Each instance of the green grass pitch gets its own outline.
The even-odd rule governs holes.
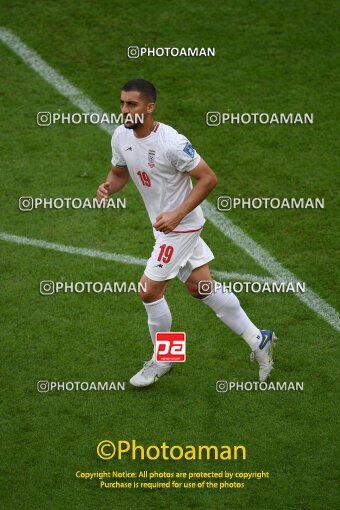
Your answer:
[[[5,510],[107,510],[200,508],[305,510],[335,508],[337,499],[336,474],[339,413],[337,399],[339,339],[336,330],[292,294],[240,294],[241,303],[253,321],[263,328],[274,328],[279,337],[272,381],[304,381],[304,392],[215,392],[216,380],[252,381],[257,379],[257,369],[248,364],[248,347],[218,320],[209,308],[192,299],[178,279],[166,291],[175,331],[186,331],[188,342],[187,361],[146,391],[137,391],[127,383],[125,392],[37,392],[36,381],[127,381],[152,354],[144,307],[136,294],[64,294],[40,296],[39,281],[139,281],[143,267],[0,241],[2,274],[1,438],[1,508]],[[0,22],[105,111],[119,112],[120,85],[133,77],[142,77],[155,83],[159,93],[156,118],[185,134],[218,175],[219,183],[208,199],[213,204],[220,195],[252,197],[324,197],[324,210],[234,210],[227,216],[331,306],[338,309],[337,284],[339,157],[339,49],[337,1],[245,0],[214,3],[200,0],[150,2],[19,0],[2,0]],[[7,47],[0,43],[1,71],[1,232],[71,246],[148,258],[153,242],[149,221],[141,200],[131,182],[118,195],[127,199],[127,210],[36,210],[26,214],[18,209],[19,196],[92,197],[110,167],[110,136],[93,125],[37,127],[35,118],[38,111],[71,112],[80,111]],[[245,489],[203,490],[101,490],[96,480],[86,481],[75,478],[75,471],[269,471],[269,479],[247,481]],[[244,444],[247,448],[247,461],[102,461],[96,454],[96,444],[101,440],[135,439],[142,444]],[[214,253],[213,270],[271,276],[207,220],[203,235]],[[207,111],[238,112],[314,112],[313,125],[225,125],[213,129],[204,124]],[[127,58],[126,51],[130,45],[164,47],[216,47],[215,58]]]

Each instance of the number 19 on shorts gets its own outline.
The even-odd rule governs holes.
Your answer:
[[[171,259],[174,252],[174,250],[173,246],[164,244],[163,243],[160,247],[160,251],[157,260],[160,262],[166,263],[166,264],[170,262]]]

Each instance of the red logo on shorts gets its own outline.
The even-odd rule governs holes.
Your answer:
[[[157,332],[156,334],[155,343],[156,361],[161,362],[185,362],[186,358],[186,336],[185,332]]]

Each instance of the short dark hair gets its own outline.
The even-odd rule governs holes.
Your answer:
[[[146,99],[154,102],[156,101],[157,93],[155,86],[150,82],[146,80],[142,79],[134,79],[127,82],[122,88],[122,90],[127,91],[137,91]]]

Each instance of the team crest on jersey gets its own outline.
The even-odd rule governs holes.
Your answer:
[[[155,166],[155,155],[156,151],[152,149],[149,149],[148,154],[148,165],[150,168],[154,168]]]
[[[195,150],[189,142],[187,142],[183,149],[183,150],[187,155],[193,159],[194,158]]]

